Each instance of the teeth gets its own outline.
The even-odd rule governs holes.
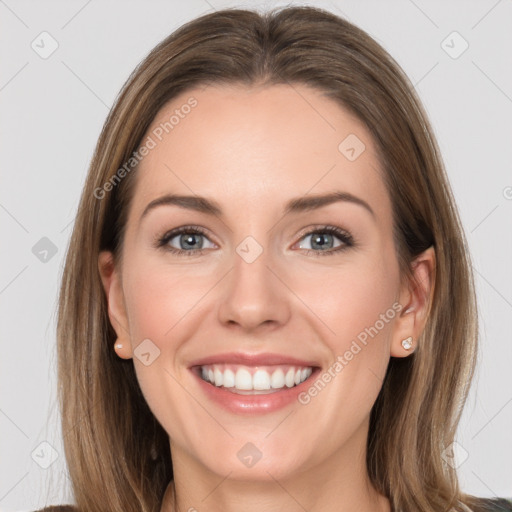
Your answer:
[[[270,381],[270,377],[269,373],[263,370],[257,370],[252,378],[252,385],[253,389],[258,390],[268,390],[271,386]]]
[[[285,378],[283,370],[279,369],[278,369],[273,372],[273,373],[271,377],[271,387],[275,389],[278,388],[283,388],[285,384]]]
[[[236,372],[235,379],[235,388],[242,390],[249,390],[253,389],[252,377],[249,371],[245,369],[240,369]]]
[[[216,386],[222,386],[223,384],[223,374],[218,368],[214,368],[214,382]]]
[[[247,367],[238,365],[216,364],[201,366],[201,375],[204,380],[218,387],[233,388],[233,391],[237,390],[244,391],[254,391],[276,390],[293,387],[305,381],[312,373],[312,367],[291,367],[287,366],[275,367]]]
[[[293,368],[290,368],[286,374],[285,379],[285,383],[287,387],[292,387],[294,386],[295,378],[295,372]]]
[[[224,387],[230,388],[231,387],[235,387],[235,375],[233,371],[229,369],[225,369],[223,376],[223,383]]]

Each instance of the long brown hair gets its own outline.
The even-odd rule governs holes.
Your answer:
[[[79,206],[63,273],[58,315],[58,374],[64,448],[77,507],[86,512],[154,512],[159,510],[165,489],[173,476],[168,436],[151,412],[139,388],[132,361],[119,359],[112,348],[116,337],[107,315],[107,305],[98,270],[99,250],[110,250],[119,258],[136,168],[106,190],[104,186],[136,151],[156,114],[171,99],[193,87],[210,84],[272,85],[277,84],[304,84],[318,89],[362,120],[374,138],[393,207],[394,241],[403,279],[411,279],[411,259],[433,245],[436,252],[435,287],[428,321],[414,354],[402,359],[392,358],[380,393],[371,413],[367,455],[368,474],[377,490],[388,497],[394,510],[421,512],[463,510],[462,504],[476,505],[476,501],[460,491],[455,469],[444,461],[443,452],[452,444],[474,370],[477,350],[477,314],[472,272],[465,237],[435,139],[426,115],[408,78],[389,54],[363,30],[329,12],[314,7],[292,7],[261,13],[233,8],[205,15],[184,25],[154,48],[129,77],[107,118],[97,144]]]

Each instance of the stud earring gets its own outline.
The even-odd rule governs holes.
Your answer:
[[[412,336],[409,336],[409,337],[403,340],[402,341],[401,343],[403,347],[405,350],[409,350],[412,346],[413,342],[413,340]]]
[[[114,347],[115,349],[115,351],[120,350],[123,348],[123,344],[121,343],[115,343]]]

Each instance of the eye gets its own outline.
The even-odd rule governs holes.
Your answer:
[[[161,247],[177,255],[193,254],[202,253],[204,249],[204,239],[207,239],[205,232],[203,229],[197,226],[184,226],[170,231],[157,240],[157,247]],[[209,242],[214,248],[215,244]]]
[[[317,256],[330,255],[345,250],[349,247],[355,246],[353,238],[349,233],[334,226],[322,226],[310,231],[303,236],[301,240],[305,240],[309,239],[309,247],[300,246],[299,248],[307,250],[307,254],[313,254]],[[338,239],[339,243],[336,243],[336,239]]]
[[[211,245],[209,248],[217,247],[207,237],[204,229],[198,226],[184,226],[172,230],[157,239],[156,246],[179,256],[201,254],[208,248],[204,246],[205,238]],[[312,248],[304,247],[299,241],[299,249],[304,249],[308,255],[320,256],[327,255],[331,255],[337,253],[355,245],[353,238],[348,232],[339,228],[332,226],[322,226],[312,229],[302,236],[301,240],[309,240],[309,246]]]

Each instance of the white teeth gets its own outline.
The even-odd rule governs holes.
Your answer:
[[[254,390],[267,390],[271,388],[270,381],[270,377],[269,373],[263,370],[257,370],[253,376],[253,381],[252,385]]]
[[[253,389],[252,381],[252,377],[249,371],[245,369],[241,368],[237,370],[235,378],[235,388],[242,390],[249,390]]]
[[[285,380],[284,373],[281,369],[278,369],[273,372],[271,379],[271,387],[274,389],[278,389],[283,388],[285,384]]]
[[[218,368],[214,368],[214,381],[216,386],[222,386],[223,384],[223,374]]]
[[[288,388],[289,386],[289,388],[294,386],[295,378],[295,372],[293,368],[290,368],[286,374],[285,379],[285,383]]]
[[[235,375],[233,371],[227,368],[224,372],[224,380],[223,385],[228,388],[235,387]]]
[[[262,391],[269,390],[269,392],[285,388],[290,388],[303,382],[311,375],[313,371],[311,367],[291,367],[287,366],[258,368],[235,365],[219,364],[207,365],[201,367],[201,375],[204,380],[218,387],[232,388],[243,391]]]

